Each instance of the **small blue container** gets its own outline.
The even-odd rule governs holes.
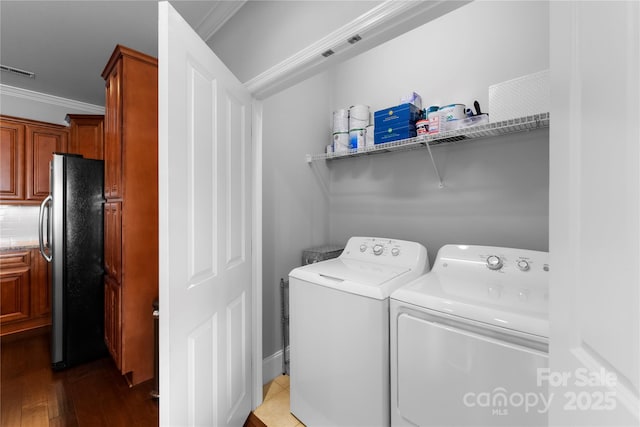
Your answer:
[[[411,103],[400,104],[400,105],[377,111],[374,114],[374,121],[375,127],[381,129],[390,126],[406,126],[415,125],[415,122],[420,118],[421,110]]]
[[[386,126],[382,129],[375,127],[376,130],[374,136],[374,144],[381,144],[404,139],[415,137],[417,134],[415,124],[413,124],[406,126]]]

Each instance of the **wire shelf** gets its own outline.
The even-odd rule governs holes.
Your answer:
[[[307,154],[307,163],[323,160],[334,160],[395,151],[404,151],[422,148],[428,146],[437,146],[475,139],[486,138],[549,127],[549,112],[539,114],[490,123],[454,130],[447,131],[431,135],[422,135],[412,138],[351,150],[345,152],[321,154]]]

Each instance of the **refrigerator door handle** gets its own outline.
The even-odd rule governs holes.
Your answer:
[[[52,196],[48,195],[42,202],[40,206],[39,213],[39,244],[40,252],[47,262],[52,262],[52,257],[51,253],[47,254],[45,250],[44,233],[44,212],[46,208],[47,204],[49,204],[52,200]],[[50,246],[46,246],[49,248],[49,252],[51,252]]]

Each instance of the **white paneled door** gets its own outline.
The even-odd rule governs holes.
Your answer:
[[[248,92],[168,2],[160,2],[159,8],[159,95],[160,275],[160,424],[168,426],[241,426],[251,410],[252,278],[252,187],[251,98]]]
[[[600,1],[570,2],[550,2],[550,53],[552,102],[550,140],[550,339],[549,372],[540,372],[541,383],[549,386],[551,405],[549,420],[551,426],[640,426],[640,3],[636,1]]]

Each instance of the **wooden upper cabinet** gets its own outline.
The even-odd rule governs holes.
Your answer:
[[[53,125],[47,126],[34,125],[28,124],[26,127],[25,139],[26,165],[26,190],[25,199],[33,201],[41,201],[49,194],[50,190],[49,182],[50,180],[50,171],[49,166],[55,152],[66,152],[68,141],[68,130],[66,127]]]
[[[104,115],[68,114],[66,120],[69,124],[69,133],[68,152],[81,155],[85,158],[90,159],[103,160],[104,156]]]
[[[105,77],[106,97],[105,107],[107,111],[105,115],[104,142],[105,180],[105,197],[110,198],[118,198],[122,196],[121,191],[122,170],[121,166],[122,160],[122,144],[121,140],[122,114],[122,63],[118,62],[113,67]]]
[[[18,204],[36,204],[43,200],[50,192],[50,163],[54,152],[79,154],[86,158],[102,160],[104,155],[104,115],[67,115],[70,127],[26,119],[0,115],[0,202]]]
[[[65,126],[7,116],[0,116],[1,137],[0,142],[0,202],[18,204],[37,204],[50,193],[49,182],[49,164],[54,152],[67,152],[69,129]]]
[[[23,124],[11,122],[0,118],[0,200],[20,200],[24,199],[24,136],[25,128]]]

